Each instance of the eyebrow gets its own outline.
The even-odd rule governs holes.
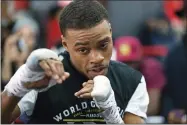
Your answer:
[[[74,46],[76,47],[77,46],[82,46],[90,44],[89,43],[89,41],[84,41],[86,42],[76,42]],[[110,39],[109,37],[105,37],[104,39],[98,41],[98,43],[100,43],[104,41],[104,42]]]
[[[99,43],[107,41],[111,38],[107,36],[108,37],[103,38],[105,39],[99,40]]]
[[[75,46],[82,46],[80,45],[84,46],[82,45],[88,45],[90,43],[88,42],[77,42],[76,41]]]

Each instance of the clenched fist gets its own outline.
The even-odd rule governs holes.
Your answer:
[[[47,76],[52,78],[56,80],[58,83],[62,83],[64,81],[68,78],[70,74],[67,72],[65,72],[63,65],[63,63],[61,61],[52,59],[44,59],[46,60],[41,60],[39,63],[40,66],[44,71]]]
[[[48,49],[40,49],[33,51],[28,58],[25,64],[20,67],[11,79],[5,88],[7,91],[15,95],[16,96],[21,97],[23,96],[32,89],[35,89],[39,91],[39,92],[48,90],[51,87],[57,83],[61,84],[65,80],[69,77],[70,74],[64,71],[63,63],[61,61],[56,53]]]

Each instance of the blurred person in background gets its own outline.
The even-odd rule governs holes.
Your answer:
[[[167,79],[167,83],[164,89],[163,95],[162,114],[167,118],[167,122],[173,124],[177,123],[178,124],[183,123],[187,123],[187,97],[186,99],[187,91],[187,78],[186,80],[187,72],[187,59],[185,53],[185,48],[184,43],[186,43],[187,42],[186,39],[185,32],[181,32],[183,35],[183,39],[174,44],[168,55],[166,59],[165,66],[165,70]],[[181,27],[185,28],[187,23],[185,14],[184,13],[184,8],[181,9],[176,11],[176,15],[181,19],[182,25]],[[184,29],[183,29],[184,31],[186,30]]]
[[[36,21],[32,18],[23,6],[19,7],[14,6],[12,10],[10,8],[13,3],[12,2],[14,1],[4,1],[2,7],[4,11],[3,10],[2,23],[2,36],[1,40],[2,46],[1,53],[2,51],[1,64],[2,68],[1,75],[2,77],[1,82],[2,88],[3,90],[4,86],[19,67],[20,66],[25,63],[26,58],[35,47],[36,43],[37,36],[39,32],[38,26]],[[10,10],[6,9],[9,8]]]
[[[148,116],[157,115],[158,115],[160,106],[160,98],[162,89],[165,83],[165,79],[164,72],[162,66],[160,62],[153,58],[144,58],[143,55],[143,51],[141,43],[138,38],[131,36],[124,36],[120,37],[115,40],[116,58],[117,60],[126,64],[140,71],[145,77],[146,83],[147,83],[147,87],[150,99],[150,103],[148,107],[148,113],[147,111]]]
[[[47,22],[46,31],[46,40],[47,42],[46,47],[50,49],[53,47],[54,49],[54,47],[59,45],[59,42],[62,46],[61,41],[61,33],[58,22],[58,19],[60,11],[72,1],[73,0],[70,0],[66,1],[57,1],[57,4],[51,8],[50,8]]]
[[[183,5],[183,1],[181,0],[176,1],[170,0],[164,0],[163,2],[163,6],[164,14],[162,14],[158,17],[153,17],[146,20],[142,28],[139,33],[139,38],[142,43],[142,45],[151,45],[160,44],[165,45],[170,48],[172,44],[180,40],[182,35],[182,32],[184,32],[184,30],[182,26],[182,22],[179,18],[175,13],[175,11],[180,9]]]
[[[172,29],[174,33],[174,37],[175,37],[177,41],[181,41],[183,36],[184,31],[185,31],[183,26],[183,22],[176,12],[177,11],[179,11],[182,7],[183,9],[184,3],[184,1],[182,0],[175,1],[171,0],[166,0],[168,1],[165,0],[163,3],[163,7],[165,15],[169,21]]]
[[[176,42],[176,37],[175,39],[174,33],[171,26],[170,25],[169,21],[164,17],[161,17],[157,18],[150,18],[147,20],[145,22],[142,28],[139,33],[139,38],[143,46],[144,44],[144,46],[151,45],[164,45],[168,47],[170,47],[171,44],[175,42]]]

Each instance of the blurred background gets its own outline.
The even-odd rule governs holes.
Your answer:
[[[151,1],[117,1],[99,0],[108,9],[113,32],[113,38],[114,46],[112,60],[115,60],[123,62],[142,72],[145,77],[147,83],[147,87],[150,99],[150,103],[148,109],[148,116],[147,123],[187,123],[187,96],[187,53],[185,47],[187,40],[186,28],[187,24],[185,12],[184,12],[186,5],[183,0]],[[9,1],[7,0],[1,2],[1,71],[1,90],[2,90],[16,70],[24,63],[30,53],[35,49],[45,47],[53,50],[59,53],[64,51],[60,38],[61,33],[58,24],[58,15],[61,9],[68,5],[71,1],[63,0],[65,1],[47,1],[25,0],[13,0]],[[24,123],[23,119],[17,119],[16,123]]]

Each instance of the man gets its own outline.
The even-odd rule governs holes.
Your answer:
[[[184,98],[184,95],[187,95],[187,81],[186,77],[187,71],[186,44],[186,34],[185,29],[187,22],[186,17],[184,11],[184,9],[183,8],[177,11],[176,10],[176,15],[181,19],[182,25],[181,27],[183,28],[181,36],[183,36],[183,39],[174,44],[170,51],[169,52],[167,57],[165,61],[165,70],[167,79],[167,83],[164,89],[163,95],[162,114],[167,118],[167,122],[173,124],[186,124],[187,122],[187,98]]]
[[[27,114],[30,118],[28,123],[48,123],[46,124],[78,123],[144,123],[147,107],[149,101],[144,78],[140,72],[136,71],[124,64],[118,62],[110,61],[113,46],[112,41],[111,25],[110,25],[107,12],[99,2],[95,1],[84,1],[78,0],[72,2],[67,6],[65,7],[60,15],[60,26],[63,36],[61,36],[63,45],[67,51],[63,53],[58,57],[53,51],[46,49],[35,50],[28,58],[26,63],[18,70],[7,85],[2,95],[2,119],[3,123],[8,123],[12,121],[21,114]],[[21,101],[19,103],[20,97],[23,97]]]
[[[1,59],[2,67],[2,75],[1,83],[2,90],[4,87],[18,68],[19,67],[24,64],[27,58],[32,51],[36,48],[37,44],[37,36],[39,32],[39,28],[35,20],[29,16],[26,16],[27,14],[20,12],[18,12],[13,16],[17,17],[14,21],[12,16],[11,21],[13,23],[9,24],[12,27],[8,26],[5,31],[3,29],[3,34],[5,34],[2,41],[2,55]],[[8,31],[8,32],[6,31],[7,29]]]
[[[166,81],[163,68],[160,62],[157,60],[153,58],[149,57],[144,57],[143,54],[143,48],[139,39],[135,37],[131,36],[124,36],[120,37],[115,40],[116,58],[119,61],[127,64],[135,69],[140,71],[144,76],[145,78],[148,91],[150,99],[150,103],[149,104],[147,113],[149,116],[158,115],[159,112],[160,102],[161,93]]]

